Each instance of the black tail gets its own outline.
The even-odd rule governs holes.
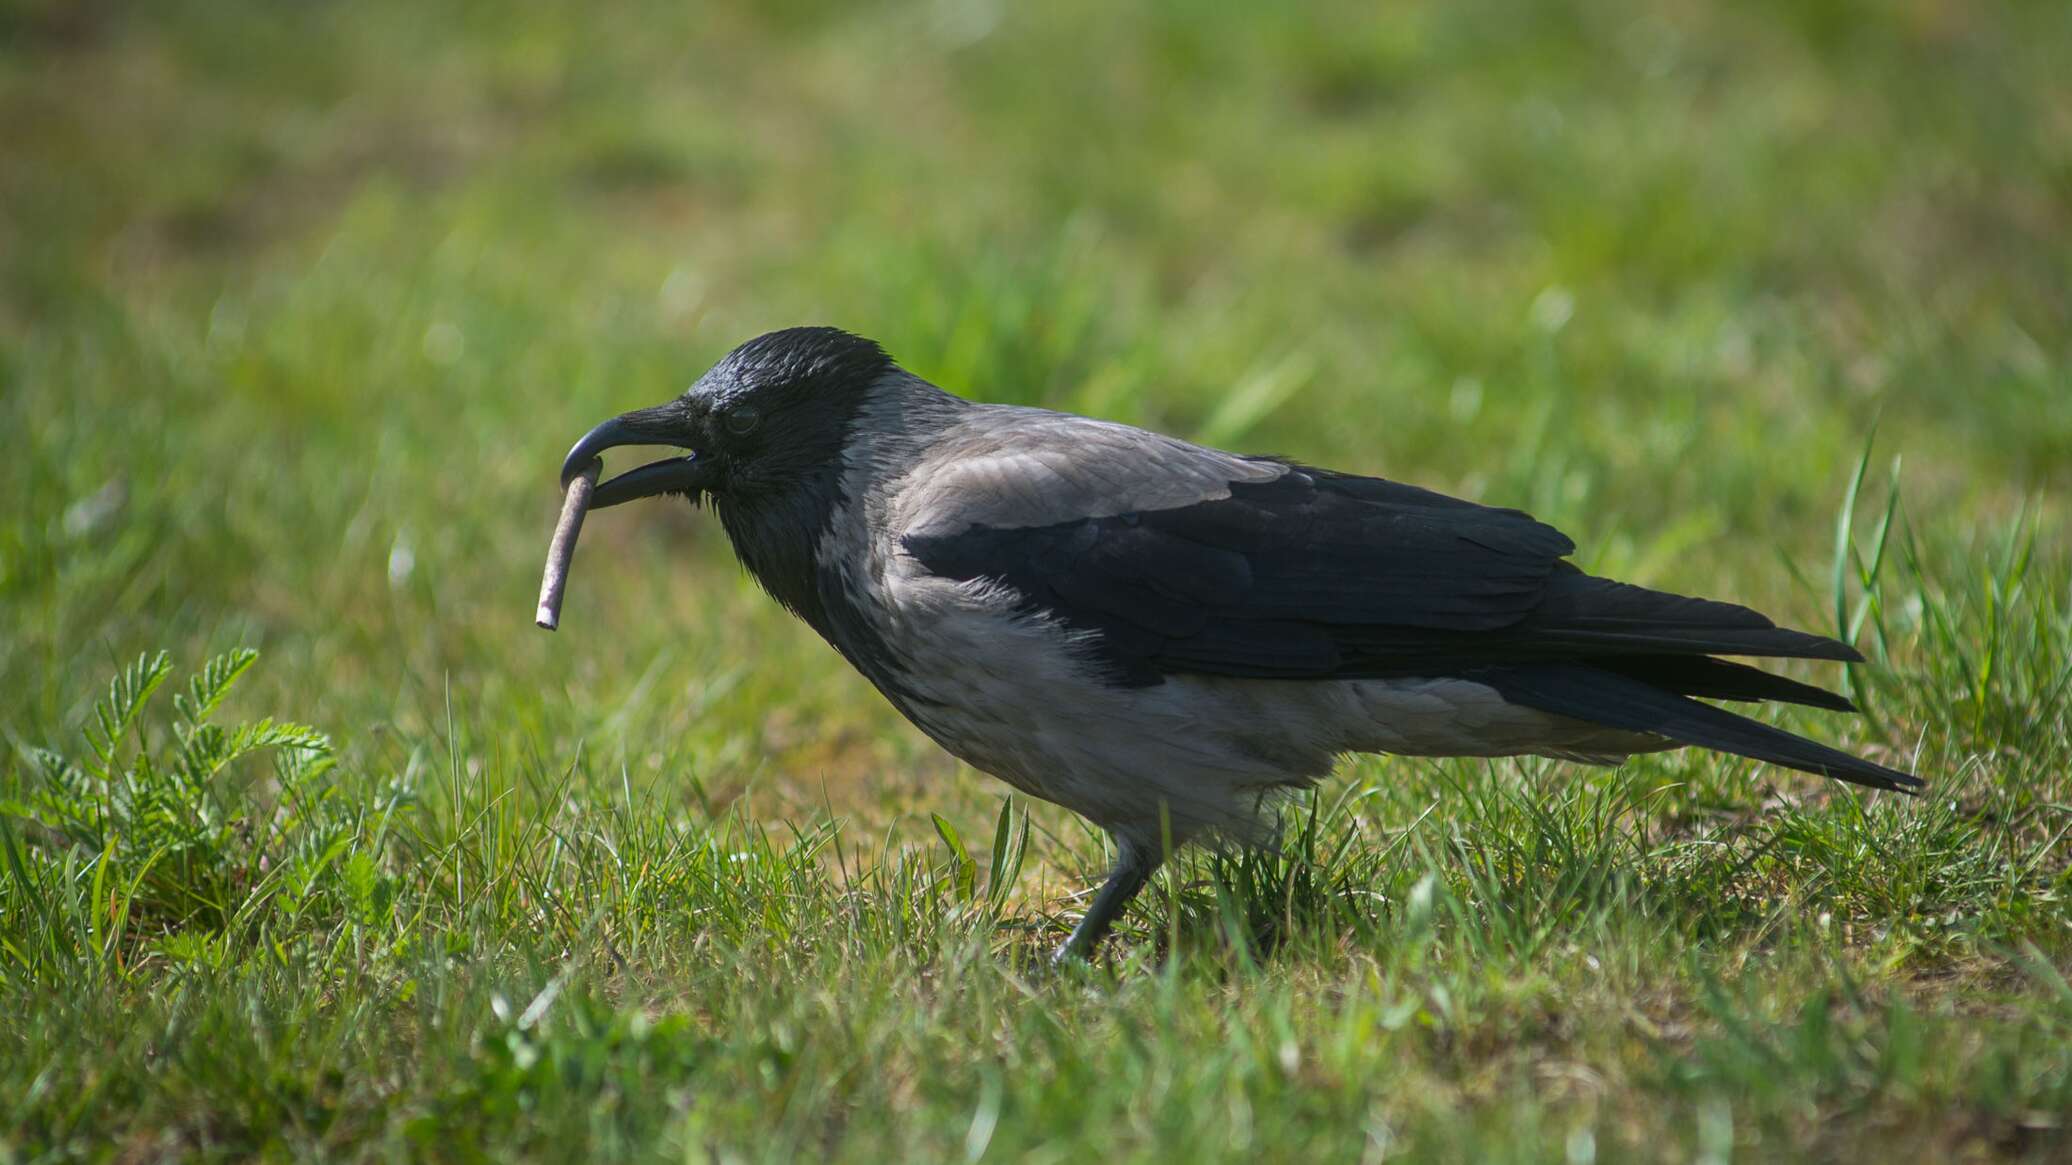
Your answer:
[[[1608,656],[1643,655],[1717,655],[1801,658],[1859,662],[1864,658],[1854,648],[1830,638],[1781,627],[1759,612],[1736,604],[1663,592],[1590,575],[1570,567],[1550,578],[1542,605],[1519,626],[1531,629],[1535,646],[1564,647],[1593,662]]]
[[[1685,674],[1648,675],[1645,669],[1557,663],[1490,669],[1474,676],[1514,703],[1609,727],[1658,735],[1680,743],[1713,749],[1877,789],[1912,794],[1923,785],[1919,778],[1839,751],[1677,693],[1656,683],[1694,694],[1733,699],[1782,699],[1828,707],[1848,702],[1817,689],[1739,665],[1709,659],[1718,668],[1697,667],[1698,659],[1675,660]],[[1744,672],[1762,676],[1772,683],[1760,684]],[[1811,692],[1828,698],[1827,704],[1810,697]]]
[[[1680,695],[1739,701],[1779,701],[1843,712],[1857,712],[1855,705],[1838,694],[1746,665],[1705,656],[1641,656],[1595,658],[1590,664]]]

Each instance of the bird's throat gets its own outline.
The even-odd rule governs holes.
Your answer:
[[[714,495],[710,498],[741,564],[771,596],[832,642],[833,635],[820,586],[816,552],[831,524],[836,498],[831,481],[825,489],[801,488],[743,497]]]

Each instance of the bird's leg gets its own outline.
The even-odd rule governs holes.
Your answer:
[[[1053,963],[1061,963],[1086,957],[1105,934],[1127,905],[1144,886],[1161,861],[1156,851],[1118,836],[1116,840],[1118,857],[1105,883],[1078,924],[1053,956]]]

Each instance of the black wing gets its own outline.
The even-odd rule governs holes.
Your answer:
[[[1710,654],[1860,660],[1858,652],[1834,640],[1783,628],[1743,606],[1658,592],[1587,575],[1563,560],[1575,547],[1565,535],[1519,511],[1487,507],[1385,480],[1292,466],[1275,481],[1231,484],[1229,497],[1178,507],[1019,528],[974,525],[954,533],[908,535],[904,548],[939,577],[999,582],[1071,628],[1090,632],[1087,649],[1121,685],[1149,685],[1175,673],[1303,680],[1455,675],[1488,680],[1513,701],[1596,722],[1625,726],[1633,715],[1585,714],[1600,704],[1631,713],[1633,692],[1743,700],[1773,699],[1844,710],[1852,707],[1839,696]],[[1848,777],[1825,753],[1779,764]],[[1664,712],[1646,730],[1685,740],[1684,721]],[[1879,787],[1892,787],[1891,771],[1858,761]],[[1584,675],[1603,676],[1602,685],[1578,684]],[[1684,700],[1720,717],[1742,718]]]
[[[1842,643],[1782,628],[1746,607],[1656,592],[1589,576],[1562,560],[1575,549],[1568,537],[1518,511],[1487,507],[1389,481],[1294,467],[1274,482],[1232,485],[1229,497],[1177,508],[1019,528],[972,527],[953,534],[907,536],[904,548],[937,576],[1002,582],[1072,627],[1100,633],[1092,649],[1124,682],[1146,684],[1172,672],[1276,678],[1367,678],[1454,673],[1472,667],[1546,660],[1616,660],[1653,678],[1689,680],[1694,693],[1732,695],[1746,688],[1751,669],[1693,667],[1688,658],[1710,653],[1854,660],[1861,657]],[[1673,665],[1649,661],[1661,656],[1687,658]]]

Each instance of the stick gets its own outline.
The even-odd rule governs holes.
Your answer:
[[[552,631],[557,628],[566,583],[576,544],[602,465],[601,460],[594,459],[568,486],[560,515],[551,540],[544,571],[535,622],[540,628]]]

